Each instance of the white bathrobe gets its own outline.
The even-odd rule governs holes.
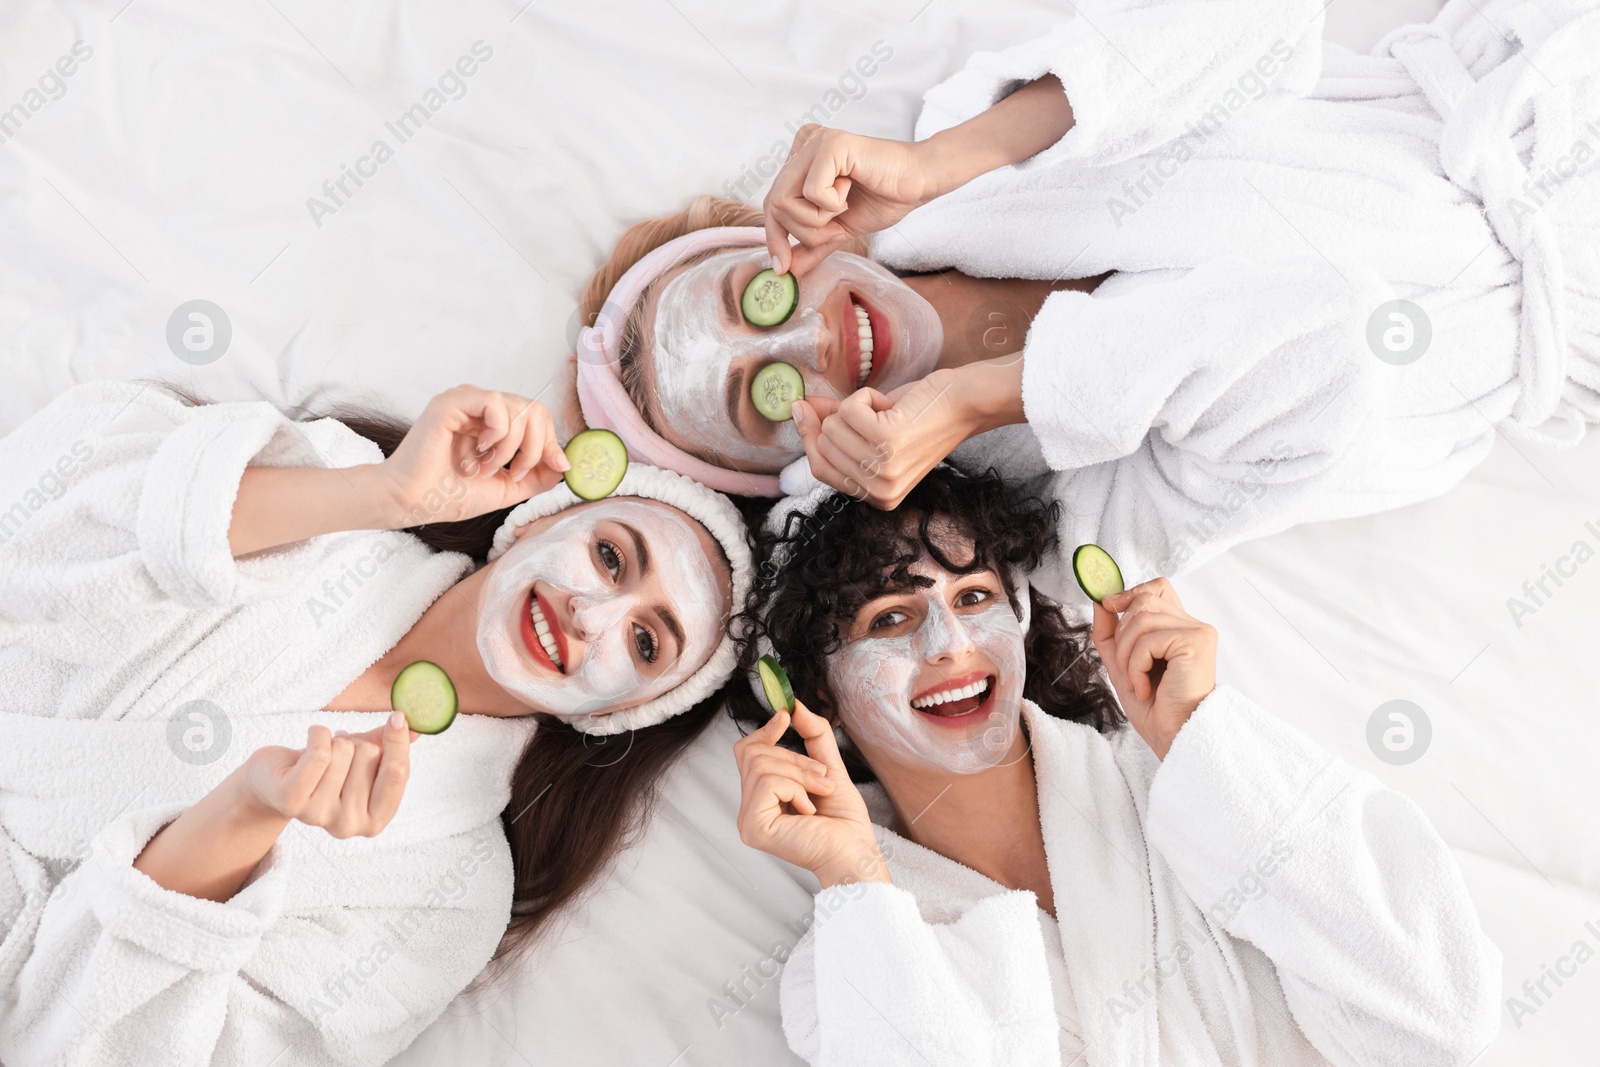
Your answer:
[[[1063,83],[1076,123],[1057,144],[1024,163],[992,172],[915,212],[875,241],[874,256],[902,270],[957,268],[974,276],[1049,279],[1116,273],[1091,294],[1069,290],[1049,296],[1025,340],[1023,386],[1027,423],[971,440],[955,459],[1029,477],[1064,504],[1063,545],[1097,540],[1124,564],[1131,580],[1184,572],[1236,542],[1311,520],[1371,513],[1442,494],[1485,456],[1499,429],[1521,440],[1570,445],[1600,416],[1600,82],[1600,8],[1591,0],[1453,0],[1432,23],[1398,28],[1366,56],[1321,41],[1324,0],[1100,0],[1042,39],[971,58],[963,70],[928,92],[914,133],[921,139],[980,113],[1016,84],[1053,72]],[[1376,311],[1395,298],[1415,302],[1431,324],[1431,344],[1409,366],[1383,361],[1369,344],[1369,330],[1398,329],[1392,347],[1407,348],[1403,325]],[[1073,581],[1059,571],[1035,579],[1058,597]],[[968,332],[991,329],[993,308],[978,309]]]
[[[1200,704],[1161,762],[1128,727],[1107,736],[1025,705],[1056,919],[1040,909],[1032,891],[1010,890],[881,826],[876,829],[894,883],[836,886],[817,895],[811,928],[788,961],[781,984],[783,1024],[791,1049],[817,1067],[851,1064],[984,1067],[1215,1065],[1262,1067],[1332,1063],[1344,1067],[1459,1065],[1476,1058],[1498,1030],[1501,955],[1483,934],[1457,867],[1442,841],[1415,804],[1328,754],[1223,685]],[[876,823],[894,820],[881,788],[864,789]]]
[[[242,890],[223,904],[165,890],[131,865],[149,839],[264,744],[302,746],[311,723],[360,733],[382,723],[384,714],[318,711],[397,641],[432,602],[471,568],[465,555],[434,553],[408,534],[364,532],[329,535],[233,560],[226,540],[233,502],[245,465],[344,466],[378,461],[378,448],[332,420],[296,426],[265,402],[186,407],[151,385],[97,382],[71,389],[0,442],[0,992],[0,1062],[11,1065],[381,1064],[407,1045],[483,967],[507,924],[511,897],[511,859],[498,817],[508,798],[509,777],[532,724],[465,714],[444,734],[413,743],[411,776],[397,816],[376,838],[339,839],[293,822]]]

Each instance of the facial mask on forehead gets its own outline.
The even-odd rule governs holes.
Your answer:
[[[972,774],[999,764],[1008,755],[1017,733],[1026,666],[1021,624],[995,578],[995,593],[979,611],[959,615],[948,601],[951,584],[965,579],[923,562],[911,567],[911,573],[934,578],[934,584],[911,594],[922,599],[925,615],[916,630],[890,637],[865,636],[850,642],[827,660],[827,672],[845,730],[860,743],[905,764],[958,775]],[[984,658],[994,677],[984,701],[988,711],[976,721],[962,725],[935,722],[930,714],[912,707],[911,699],[977,668],[964,665]]]
[[[502,687],[535,708],[564,718],[633,706],[672,690],[700,668],[720,639],[723,623],[720,591],[727,585],[708,557],[690,521],[672,510],[624,497],[568,510],[541,532],[525,535],[495,562],[482,594],[477,644],[488,674]],[[664,657],[672,641],[625,576],[621,589],[595,556],[596,526],[608,520],[624,523],[639,531],[649,549],[652,572],[659,574],[663,599],[685,630],[684,646],[676,661],[653,678],[642,674],[634,654],[634,619],[644,617]],[[547,600],[553,593],[571,595],[568,632],[584,641],[579,661],[565,664],[565,675],[537,665],[521,638],[521,622],[530,589],[537,580]],[[611,537],[631,574],[640,565],[630,539]],[[569,656],[580,655],[576,641],[569,644]]]
[[[762,329],[727,321],[725,293],[731,271],[737,272],[743,263],[766,265],[769,257],[764,248],[720,251],[683,269],[663,286],[655,306],[652,354],[657,399],[663,420],[683,439],[737,461],[776,469],[804,453],[793,423],[777,424],[772,441],[752,442],[743,435],[728,414],[726,387],[735,361],[748,362],[751,369],[773,360],[791,363],[804,375],[808,395],[842,398],[841,391],[819,370],[819,351],[826,323],[820,310],[842,287],[877,307],[892,337],[877,344],[886,353],[883,379],[875,374],[871,384],[883,391],[920,378],[933,369],[942,346],[942,330],[931,306],[885,269],[865,258],[836,252],[799,280],[799,303],[791,317],[781,325]],[[853,311],[847,310],[841,329],[859,330]]]

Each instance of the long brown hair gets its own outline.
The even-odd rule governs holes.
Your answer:
[[[643,829],[662,773],[699,734],[723,703],[726,688],[659,725],[605,738],[583,734],[553,715],[535,714],[537,725],[512,775],[509,804],[500,817],[512,852],[514,888],[511,920],[491,963],[474,987],[505,972],[533,943],[538,932],[604,870],[610,858],[633,841]],[[405,530],[436,550],[463,553],[481,566],[510,507],[466,520],[419,525]],[[405,420],[378,410],[338,404],[326,405],[315,412],[304,404],[284,413],[298,422],[331,417],[377,445],[385,457],[392,454],[411,427]],[[154,380],[154,384],[194,407],[208,402],[176,386]],[[736,613],[748,606],[733,605]]]

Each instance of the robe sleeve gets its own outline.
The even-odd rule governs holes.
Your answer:
[[[1050,492],[1064,504],[1064,545],[1095,540],[1128,566],[1129,577],[1179,573],[1231,544],[1317,517],[1319,481],[1349,450],[1368,421],[1384,408],[1383,370],[1366,345],[1365,330],[1370,311],[1391,296],[1377,276],[1357,274],[1348,282],[1321,260],[1310,257],[1271,262],[1226,257],[1106,296],[1064,290],[1047,298],[1025,341],[1022,391],[1026,418],[1045,460],[1056,472]]]
[[[1035,896],[1028,891],[1009,892],[984,899],[950,923],[925,922],[913,895],[891,884],[859,883],[827,889],[817,895],[812,929],[787,962],[780,992],[784,1030],[791,1049],[814,1067],[864,1063],[916,1067],[931,1063],[1002,1067],[1053,1067],[1059,1062],[1056,1019]]]
[[[1150,787],[1146,833],[1189,896],[1222,922],[1228,933],[1257,947],[1271,960],[1296,1022],[1314,1046],[1336,1065],[1457,1065],[1474,1060],[1498,1031],[1501,954],[1485,935],[1449,849],[1415,803],[1328,754],[1229,687],[1218,686],[1181,729]]]
[[[0,531],[0,616],[18,622],[78,620],[85,604],[97,611],[134,611],[168,601],[189,608],[228,606],[286,591],[325,550],[312,539],[234,559],[227,538],[243,469],[250,465],[339,467],[382,460],[377,447],[330,419],[296,424],[266,401],[188,406],[149,383],[96,381],[68,390],[0,442]]]
[[[1074,112],[1074,126],[1053,146],[1017,166],[1022,168],[1046,166],[1065,161],[1094,166],[1116,163],[1164,145],[1220,107],[1232,114],[1246,107],[1263,108],[1310,91],[1320,75],[1324,1],[1308,0],[1092,0],[1078,5],[1076,15],[1038,39],[1003,51],[975,53],[961,71],[928,91],[914,133],[919,140],[978,115],[1020,85],[1053,72],[1060,80]]]
[[[510,855],[496,823],[465,833],[385,850],[381,836],[307,864],[279,842],[233,899],[217,903],[164,889],[131,865],[152,836],[183,809],[180,805],[143,808],[121,815],[85,845],[84,863],[53,886],[38,862],[0,834],[12,862],[0,896],[13,919],[0,944],[0,1061],[10,1064],[71,1064],[98,1067],[154,1062],[178,1067],[268,1062],[354,1067],[382,1064],[404,1049],[486,964],[510,915]],[[289,907],[290,879],[326,881],[326,893]],[[340,875],[341,864],[362,866],[353,876]],[[317,833],[295,824],[287,833]]]

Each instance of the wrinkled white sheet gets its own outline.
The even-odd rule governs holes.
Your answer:
[[[7,430],[69,385],[93,377],[167,377],[216,399],[261,396],[291,406],[318,390],[415,414],[431,394],[463,380],[556,400],[578,291],[623,226],[708,190],[757,199],[801,115],[879,135],[907,136],[923,90],[956,69],[970,52],[1018,40],[1056,16],[1045,0],[711,3],[705,0],[326,5],[299,0],[135,0],[130,5],[22,0],[0,8],[0,427]],[[1585,1063],[1599,1037],[1600,961],[1571,966],[1576,942],[1600,950],[1600,835],[1595,834],[1600,561],[1572,562],[1576,541],[1600,550],[1600,440],[1566,455],[1518,451],[1502,441],[1484,466],[1445,498],[1386,515],[1293,530],[1232,551],[1183,582],[1187,606],[1222,631],[1221,672],[1266,708],[1304,708],[1295,725],[1418,800],[1456,850],[1490,933],[1506,953],[1506,993],[1526,1005],[1479,1064]],[[731,726],[719,725],[672,774],[648,835],[532,965],[480,997],[463,998],[396,1063],[791,1063],[778,1028],[774,952],[792,945],[810,908],[809,879],[745,848],[735,834]],[[1366,747],[1367,717],[1391,698],[1414,700],[1432,720],[1432,747],[1409,766],[1384,765]],[[168,316],[197,297],[221,305],[233,326],[229,350],[206,367],[179,362],[166,343]],[[1363,48],[1403,18],[1430,16],[1432,1],[1339,0],[1328,11],[1331,38]],[[1506,602],[1558,564],[1574,572],[1517,625]],[[389,130],[416,104],[437,104],[419,129]],[[880,42],[893,54],[864,77],[856,65]]]

